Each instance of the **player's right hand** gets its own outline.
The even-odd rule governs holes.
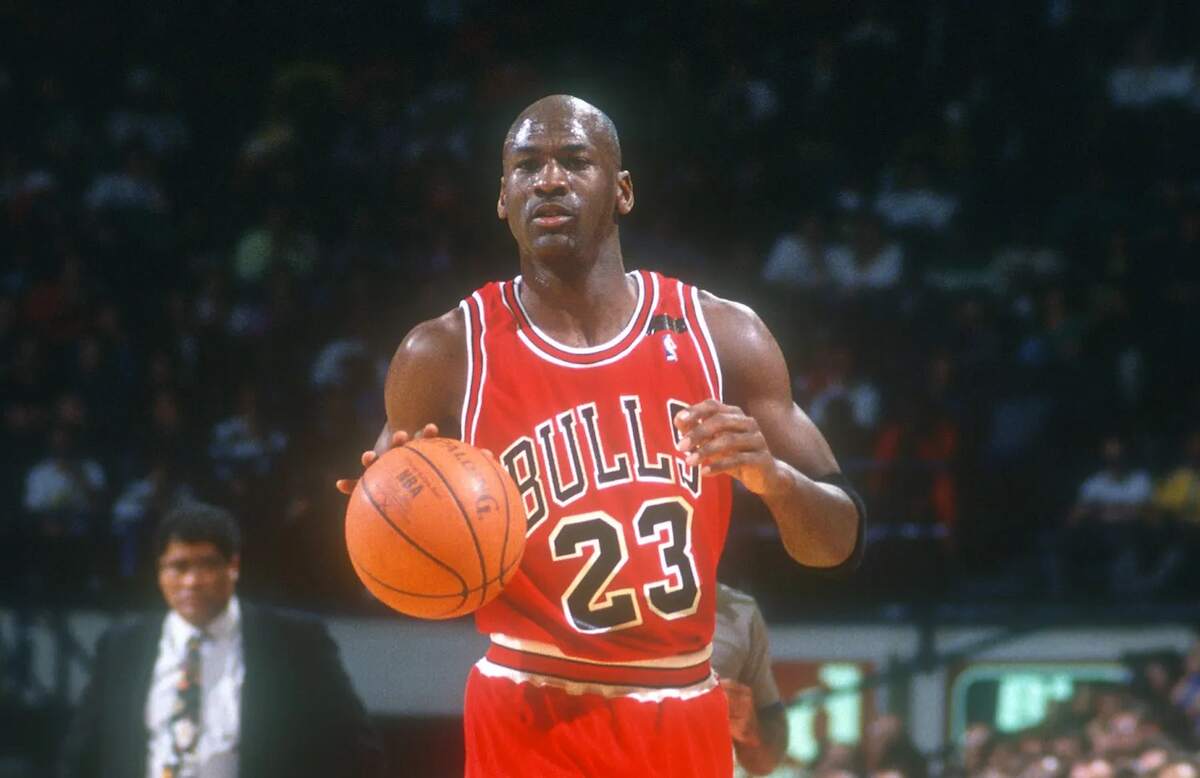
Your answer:
[[[388,445],[381,451],[377,448],[363,452],[360,458],[364,471],[378,460],[379,456],[387,450],[405,445],[411,440],[421,438],[438,437],[439,429],[436,424],[428,423],[420,431],[411,435],[406,431],[398,431],[393,433],[388,441]],[[346,495],[351,495],[359,479],[355,478],[343,478],[336,481],[335,485],[338,491]]]
[[[754,747],[761,744],[757,717],[754,705],[752,690],[746,685],[731,679],[722,678],[720,682],[728,701],[731,738],[737,742]]]

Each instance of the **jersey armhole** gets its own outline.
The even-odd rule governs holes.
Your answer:
[[[700,357],[712,396],[719,402],[724,402],[723,379],[718,355],[699,301],[699,291],[697,287],[686,285],[681,281],[677,281],[677,291],[683,313],[689,324],[688,332]]]
[[[459,303],[465,317],[465,328],[467,367],[460,422],[460,434],[463,441],[471,445],[475,445],[475,434],[482,405],[484,383],[487,375],[487,358],[484,336],[486,332],[483,299],[477,291]]]

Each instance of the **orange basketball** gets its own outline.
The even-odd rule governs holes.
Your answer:
[[[392,609],[425,619],[444,619],[471,613],[497,596],[517,570],[524,548],[526,521],[522,501],[512,479],[495,460],[479,449],[450,438],[419,439],[385,453],[364,472],[350,498],[346,518],[347,549],[357,575],[372,594]]]

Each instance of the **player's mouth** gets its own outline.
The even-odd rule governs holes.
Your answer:
[[[568,209],[558,204],[544,203],[535,208],[532,213],[532,223],[544,229],[553,229],[564,225],[574,218],[574,214]]]

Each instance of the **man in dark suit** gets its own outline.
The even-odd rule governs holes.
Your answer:
[[[234,592],[240,565],[238,528],[231,514],[214,506],[192,503],[176,509],[164,518],[155,538],[159,587],[170,610],[109,629],[98,643],[92,675],[65,742],[61,767],[62,778],[268,778],[272,776],[346,778],[376,774],[381,750],[325,627],[315,620],[241,602]]]

